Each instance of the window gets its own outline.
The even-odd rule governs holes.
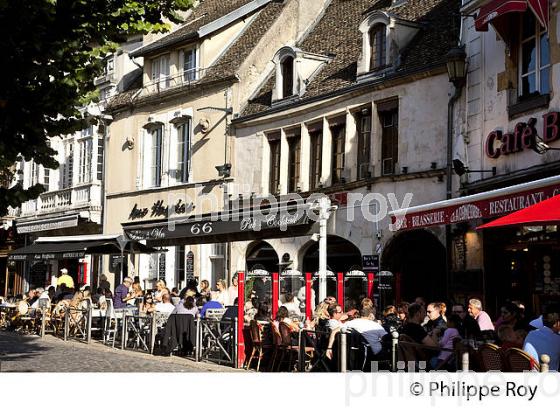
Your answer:
[[[191,124],[190,120],[183,123],[177,127],[177,171],[176,178],[177,182],[188,182],[189,177],[190,165],[190,128]]]
[[[43,186],[47,192],[49,190],[50,180],[50,171],[48,168],[44,168],[43,166],[43,173],[44,171],[43,180]]]
[[[114,59],[113,57],[109,57],[106,62],[105,69],[105,75],[112,74],[114,70]]]
[[[79,142],[79,162],[78,183],[87,183],[91,181],[91,171],[92,149],[92,139],[87,139]]]
[[[292,56],[288,56],[283,59],[281,63],[282,83],[282,99],[293,95],[293,66],[294,60]]]
[[[97,150],[97,167],[96,171],[97,175],[97,180],[102,182],[103,178],[103,171],[104,149],[104,136],[101,134],[98,135]]]
[[[381,149],[382,159],[382,175],[391,175],[395,173],[395,166],[398,161],[398,105],[397,101],[391,102],[383,104],[378,107],[382,131],[382,145]]]
[[[210,255],[211,269],[212,284],[216,284],[218,279],[225,279],[225,272],[226,268],[225,263],[225,244],[221,243],[215,243],[211,245]]]
[[[89,126],[83,129],[82,128],[81,135],[83,137],[91,137],[93,134],[93,125],[89,125]]]
[[[371,114],[369,109],[363,109],[356,115],[356,119],[358,143],[357,163],[358,167],[358,179],[362,179],[371,177],[369,168],[370,164],[371,136]]]
[[[188,49],[183,51],[184,60],[183,65],[184,81],[189,82],[193,81],[197,79],[197,68],[196,53],[196,49]]]
[[[175,264],[175,283],[179,284],[185,280],[185,246],[175,246],[175,257],[176,255]]]
[[[381,68],[385,66],[386,56],[386,26],[383,24],[375,24],[371,29],[369,33],[370,49],[370,71],[376,70]]]
[[[153,83],[156,84],[158,89],[164,89],[170,86],[170,82],[169,59],[169,55],[165,55],[160,57],[153,59],[152,62],[152,74],[151,78]]]
[[[519,97],[525,97],[537,94],[546,94],[550,93],[550,67],[549,42],[548,33],[538,23],[532,12],[527,12],[522,15],[519,61]]]
[[[322,128],[317,128],[309,127],[309,132],[311,149],[310,164],[310,178],[309,185],[311,190],[318,188],[321,183],[322,163],[322,151],[323,143]]]
[[[346,128],[344,122],[336,122],[331,123],[332,144],[332,166],[331,171],[333,184],[343,183],[343,176],[345,161],[345,132]]]
[[[65,159],[63,176],[62,183],[62,188],[69,188],[73,186],[73,166],[74,168],[73,159],[74,161],[73,152],[73,144],[70,140],[66,146],[66,152]]]
[[[294,130],[291,135],[288,135],[289,158],[288,159],[288,192],[295,192],[297,191],[300,178],[301,149],[301,141],[300,130]]]
[[[146,178],[147,187],[159,187],[161,184],[162,162],[162,141],[163,125],[155,125],[148,130],[147,141],[145,152],[145,163],[147,166],[146,173],[147,171],[147,180]]]
[[[39,165],[34,162],[36,161],[32,161],[31,164],[31,184],[29,185],[33,186],[39,183]]]
[[[270,168],[269,189],[270,194],[276,194],[279,192],[280,176],[280,135],[276,133],[276,135],[269,137],[270,155]]]

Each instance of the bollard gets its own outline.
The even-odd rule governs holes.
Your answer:
[[[233,340],[231,344],[233,352],[233,359],[234,357],[233,363],[233,367],[235,368],[239,368],[239,364],[237,358],[238,353],[237,349],[238,335],[238,319],[236,316],[234,319],[234,329]]]
[[[540,362],[541,360],[540,367],[540,372],[546,373],[549,372],[549,366],[550,360],[551,360],[549,355],[545,354],[544,354],[540,356]]]
[[[469,355],[468,351],[462,353],[462,363],[461,370],[464,371],[469,371]]]
[[[196,335],[195,356],[195,362],[199,362],[200,361],[200,357],[201,341],[201,331],[200,327],[201,325],[201,321],[200,317],[197,317],[196,322]]]
[[[41,335],[40,333],[41,338],[44,338],[46,325],[46,314],[48,307],[47,309],[46,307],[41,310],[42,315],[41,320]]]
[[[394,331],[391,333],[392,339],[392,355],[391,359],[392,359],[391,367],[393,372],[397,372],[397,361],[398,353],[397,355],[398,347],[398,342],[399,336],[398,332]]]
[[[340,372],[347,372],[347,336],[345,332],[341,331],[340,334],[341,334],[340,339]]]
[[[152,314],[151,320],[152,319],[151,323],[150,336],[150,353],[153,355],[155,347],[155,341],[157,329],[156,315],[154,311]]]
[[[123,350],[126,348],[127,336],[127,309],[123,309],[122,324],[121,344],[121,350]]]
[[[88,299],[86,311],[87,309],[87,320],[86,324],[87,328],[86,329],[86,341],[89,345],[91,342],[91,336],[92,324],[93,306],[90,300],[89,301]]]
[[[64,341],[67,341],[69,332],[69,308],[66,308],[64,312]]]

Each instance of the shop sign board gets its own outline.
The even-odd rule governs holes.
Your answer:
[[[555,184],[549,186],[488,198],[457,204],[421,211],[392,216],[392,222],[396,230],[402,230],[422,228],[438,225],[454,224],[481,218],[492,218],[520,210],[560,194],[560,184]]]

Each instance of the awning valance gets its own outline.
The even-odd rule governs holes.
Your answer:
[[[122,223],[125,234],[132,240],[146,240],[149,245],[156,246],[162,246],[184,244],[197,244],[227,242],[271,238],[301,236],[309,233],[313,220],[308,216],[309,207],[302,206],[272,209],[265,211],[250,209],[237,210],[209,215],[195,215],[190,217],[171,220]]]
[[[505,16],[511,13],[521,13],[527,11],[527,8],[530,8],[541,25],[547,30],[548,24],[548,0],[493,0],[481,7],[475,22],[475,27],[477,31],[487,31],[489,22],[493,24],[497,32],[503,37],[507,24],[503,21]]]
[[[521,210],[515,212],[478,227],[476,229],[482,229],[494,227],[519,226],[522,225],[536,226],[541,225],[560,225],[560,197],[558,195]]]
[[[121,249],[118,239],[120,235],[85,235],[81,236],[39,237],[34,243],[28,246],[17,249],[10,253],[9,260],[41,260],[64,259],[82,258],[87,254],[121,254]],[[149,247],[138,242],[129,240],[124,247],[124,253],[151,253],[158,252],[156,249]]]
[[[528,207],[552,197],[560,193],[560,176],[554,176],[548,178],[472,195],[398,210],[390,213],[395,230],[416,229],[439,225],[454,224],[477,219],[497,217]]]

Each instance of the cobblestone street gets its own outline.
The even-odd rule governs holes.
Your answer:
[[[202,372],[215,371],[222,372],[235,371],[234,369],[207,363],[197,363],[191,360],[179,357],[169,357],[153,356],[146,353],[113,349],[102,345],[98,342],[93,342],[89,345],[76,341],[64,341],[48,335],[42,341],[38,336],[30,335],[21,335],[14,332],[0,331],[0,372]]]

